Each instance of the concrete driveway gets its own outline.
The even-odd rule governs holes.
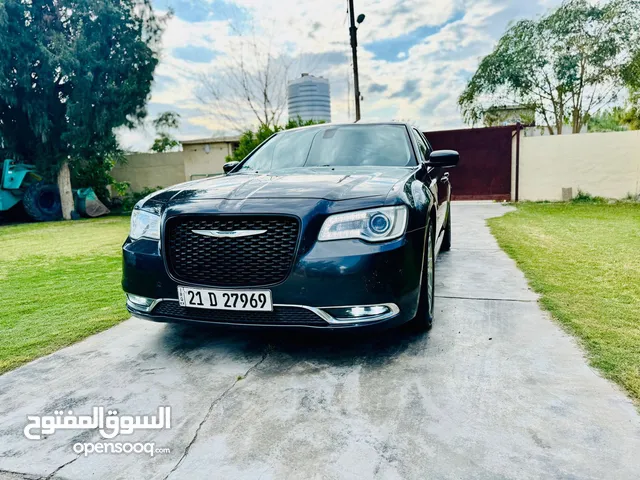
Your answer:
[[[640,471],[640,418],[630,400],[616,387],[589,368],[579,347],[540,309],[521,272],[499,248],[485,225],[485,218],[504,214],[509,208],[494,204],[455,204],[454,209],[454,250],[441,256],[437,265],[437,320],[429,335],[414,336],[399,330],[373,337],[337,339],[287,334],[238,333],[155,324],[134,319],[0,377],[0,478],[125,479],[280,478],[552,478],[637,479]],[[22,435],[28,414],[50,415],[59,408],[85,414],[94,406],[114,407],[122,414],[152,414],[162,405],[172,406],[172,429],[139,432],[112,441],[154,442],[157,447],[169,447],[171,452],[150,457],[144,454],[93,454],[86,457],[72,452],[73,443],[101,441],[98,431],[63,430],[40,440],[28,440]]]

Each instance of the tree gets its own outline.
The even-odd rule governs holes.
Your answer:
[[[621,118],[621,122],[625,125],[631,130],[640,130],[640,92],[632,91],[630,97],[628,104],[628,108],[623,112]]]
[[[35,164],[46,177],[58,180],[65,219],[69,219],[73,206],[71,187],[71,173],[80,164],[85,168],[106,170],[119,150],[113,129],[122,126],[133,127],[146,116],[145,106],[150,93],[154,70],[158,62],[159,46],[164,19],[155,16],[150,0],[4,0],[0,5],[0,145],[15,158]]]
[[[466,122],[475,124],[482,120],[486,111],[499,106],[512,104],[533,106],[551,134],[562,134],[564,122],[570,122],[573,133],[579,133],[591,116],[603,107],[616,101],[624,85],[624,73],[640,47],[640,2],[636,0],[613,0],[603,4],[591,4],[586,0],[566,0],[559,8],[537,20],[523,20],[514,24],[499,41],[493,52],[483,59],[458,101]]]
[[[158,133],[158,138],[155,139],[151,149],[153,151],[159,153],[167,152],[176,147],[180,146],[180,142],[175,139],[169,132],[171,130],[178,129],[180,122],[180,116],[177,112],[168,111],[160,114],[153,122],[154,127]]]
[[[626,108],[621,115],[621,121],[632,130],[640,130],[640,52],[637,52],[633,60],[625,69],[623,73],[623,77],[628,90],[628,98]]]
[[[276,125],[273,128],[264,124],[260,125],[256,131],[247,130],[241,135],[238,147],[233,151],[232,155],[226,157],[226,162],[235,161],[241,161],[248,155],[258,146],[264,141],[279,131],[291,129],[303,126],[307,126],[324,123],[312,120],[303,121],[299,116],[297,119],[289,119],[288,123],[284,126]]]
[[[215,72],[201,77],[198,97],[201,102],[209,106],[215,116],[223,119],[237,131],[247,130],[248,120],[254,118],[259,126],[265,126],[272,129],[279,123],[286,104],[286,89],[288,72],[290,64],[285,55],[276,55],[273,50],[272,43],[259,40],[254,34],[244,35],[236,30],[238,44],[233,55],[228,56],[224,63],[217,65]]]
[[[627,130],[625,119],[626,111],[621,107],[612,107],[614,108],[604,110],[590,117],[588,123],[588,128],[589,132],[603,132],[622,131]]]

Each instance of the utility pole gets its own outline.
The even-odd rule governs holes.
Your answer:
[[[360,120],[361,116],[360,105],[360,96],[357,56],[357,30],[354,9],[353,0],[348,0],[350,19],[350,27],[349,29],[353,60],[354,78],[355,108],[356,122]],[[363,22],[365,17],[364,14],[360,14],[357,19],[359,24]]]

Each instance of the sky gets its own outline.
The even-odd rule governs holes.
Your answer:
[[[287,58],[286,81],[297,78],[304,72],[330,79],[332,122],[354,121],[353,83],[346,0],[152,0],[155,10],[161,14],[171,8],[174,14],[167,24],[163,38],[160,62],[156,70],[150,103],[148,124],[133,131],[125,130],[118,132],[123,148],[138,151],[148,151],[155,133],[149,122],[159,113],[170,109],[181,114],[181,126],[175,136],[182,140],[237,133],[204,96],[203,77],[213,82],[224,82],[222,72],[250,37],[277,58]],[[363,13],[367,16],[358,29],[358,57],[363,120],[406,120],[426,131],[464,127],[456,101],[483,56],[489,54],[510,23],[523,18],[534,18],[559,5],[562,0],[354,0],[356,16]],[[247,127],[256,122],[249,115],[245,115]]]

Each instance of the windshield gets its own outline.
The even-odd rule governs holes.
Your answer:
[[[281,133],[273,137],[247,160],[239,171],[250,171],[265,172],[291,168],[307,167],[368,166],[394,166],[398,167],[415,166],[416,162],[413,156],[406,129],[403,125],[350,125],[296,130]]]

